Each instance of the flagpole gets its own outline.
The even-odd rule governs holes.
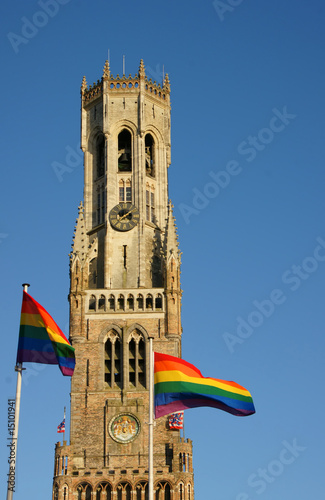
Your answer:
[[[9,471],[7,485],[7,500],[13,500],[13,493],[15,490],[16,466],[17,459],[18,437],[19,416],[20,410],[21,391],[22,377],[22,373],[23,369],[22,363],[18,363],[15,367],[15,370],[17,373],[16,396],[15,401],[15,416],[13,433],[11,440],[11,444],[7,446],[10,448]],[[30,285],[24,282],[23,287],[24,291],[27,292]]]
[[[148,462],[148,480],[149,496],[149,500],[154,500],[153,481],[153,436],[154,414],[154,366],[153,341],[153,337],[149,337],[149,439]]]
[[[64,407],[64,428],[63,437],[62,446],[64,445],[65,437],[65,425],[66,411],[66,407]]]

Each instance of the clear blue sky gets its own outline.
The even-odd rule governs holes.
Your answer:
[[[31,282],[30,293],[52,314],[66,334],[68,322],[68,256],[83,185],[82,158],[79,150],[80,86],[84,74],[89,84],[100,78],[109,48],[112,74],[122,73],[122,56],[126,56],[126,73],[136,73],[142,57],[149,77],[160,81],[164,69],[169,74],[172,92],[172,164],[169,171],[170,195],[174,205],[182,254],[183,322],[183,358],[199,367],[204,375],[239,382],[252,392],[257,412],[253,417],[240,418],[212,409],[187,410],[184,433],[194,441],[195,499],[255,500],[320,498],[324,490],[324,396],[325,315],[324,76],[325,6],[321,0],[276,0],[172,1],[158,2],[62,0],[46,14],[46,2],[15,0],[1,3],[2,106],[0,247],[1,277],[1,323],[2,329],[0,482],[4,498],[7,469],[7,399],[15,396],[16,378],[14,371],[23,281]],[[22,395],[16,500],[51,498],[55,443],[62,436],[55,432],[69,403],[70,383],[55,366],[26,369]],[[65,166],[69,151],[69,170],[59,178],[52,167],[57,161]]]

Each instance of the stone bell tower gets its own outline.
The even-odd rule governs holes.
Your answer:
[[[91,86],[83,79],[81,89],[81,147],[84,153],[84,205],[80,204],[70,259],[70,340],[76,351],[76,366],[71,385],[71,415],[70,444],[56,445],[53,496],[53,500],[146,500],[148,496],[148,429],[149,337],[153,337],[154,351],[181,356],[181,318],[180,255],[172,206],[168,199],[168,169],[170,162],[170,87],[167,74],[161,86],[146,77],[142,59],[136,76],[112,76],[106,60],[102,78]],[[169,429],[167,416],[154,421],[154,478],[155,500],[194,500],[191,440],[180,437],[180,431]]]

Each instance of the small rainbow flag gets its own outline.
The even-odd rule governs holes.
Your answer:
[[[33,299],[27,292],[23,291],[23,298],[21,316],[17,358],[17,363],[30,362],[46,364],[58,364],[63,375],[72,376],[75,365],[75,358],[74,349],[58,326],[44,308]]]
[[[255,413],[255,410],[251,394],[243,387],[234,382],[226,381],[208,377],[203,377],[200,371],[193,365],[179,358],[168,355],[154,352],[154,365],[155,419],[170,413],[191,408],[206,406],[220,409],[237,416],[247,416]]]

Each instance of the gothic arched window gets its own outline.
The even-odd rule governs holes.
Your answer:
[[[110,484],[108,483],[101,483],[97,486],[96,491],[96,500],[111,500],[112,498],[112,489]]]
[[[59,488],[57,484],[56,484],[54,488],[54,495],[53,499],[56,500],[58,500],[59,496]]]
[[[146,297],[146,309],[153,309],[153,298],[151,294],[148,294]]]
[[[137,298],[137,302],[138,310],[143,310],[143,295],[141,294],[139,294]]]
[[[91,295],[89,299],[89,310],[94,310],[95,312],[96,308],[96,297],[93,295]]]
[[[132,171],[132,165],[131,142],[131,133],[124,128],[118,136],[118,171],[123,172]]]
[[[105,344],[105,381],[109,387],[113,388],[116,386],[122,388],[122,353],[121,344],[119,336],[115,332],[111,332],[109,335]]]
[[[133,310],[134,308],[134,298],[132,294],[129,294],[127,300],[127,307],[129,310]]]
[[[158,500],[170,500],[170,491],[171,491],[169,483],[165,482],[166,481],[162,481],[158,483],[156,489],[156,494],[155,499]]]
[[[158,309],[162,309],[162,296],[161,294],[157,294],[156,298],[155,299],[155,307],[156,311]]]
[[[146,367],[145,358],[145,342],[142,334],[137,331],[131,333],[129,341],[129,384],[134,387],[139,388],[141,387],[146,388],[145,365]]]
[[[142,481],[136,485],[136,499],[134,500],[148,500],[149,496],[148,489],[148,483],[144,481]],[[144,493],[144,498],[143,495],[143,491]]]
[[[91,500],[92,494],[92,490],[91,486],[87,483],[82,483],[77,486],[77,500]],[[84,492],[84,496],[83,494]]]
[[[106,300],[104,295],[102,295],[99,297],[98,304],[98,309],[101,310],[105,310]]]
[[[115,298],[113,294],[110,294],[108,301],[109,303],[109,309],[114,311],[115,309]]]
[[[150,176],[155,177],[155,169],[154,148],[154,140],[151,134],[146,134],[145,139],[145,162],[146,174]]]
[[[124,483],[119,483],[117,486],[117,500],[131,500],[131,487],[129,483],[126,483],[122,482]],[[124,491],[124,496],[123,494]]]

